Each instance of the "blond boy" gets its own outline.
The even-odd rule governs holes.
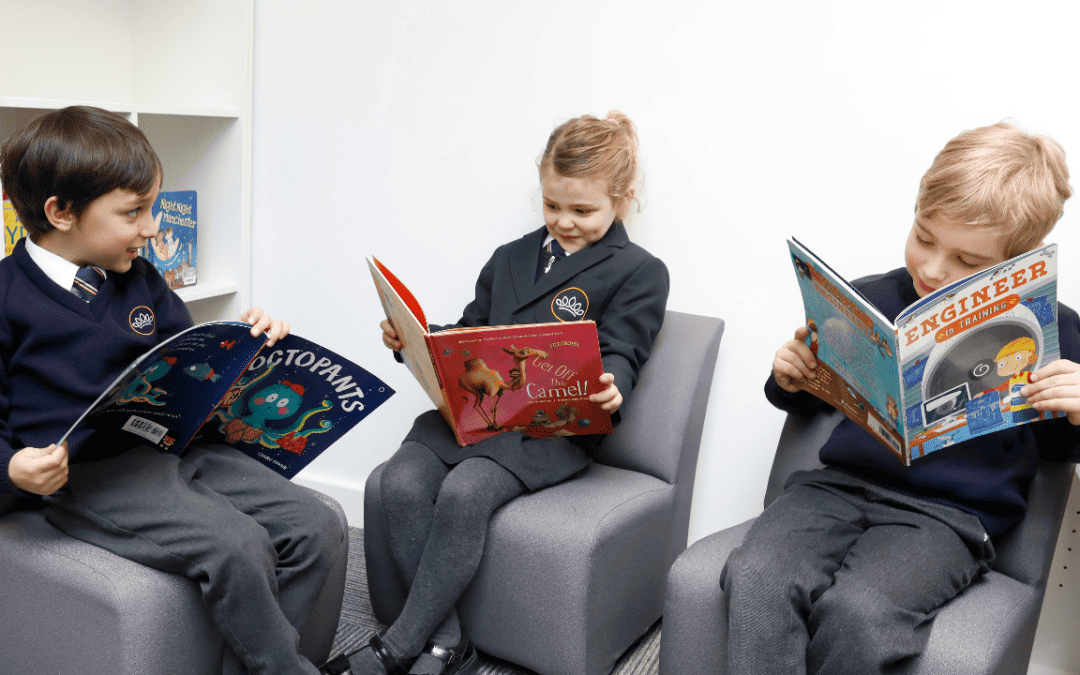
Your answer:
[[[761,672],[881,674],[923,652],[935,611],[983,573],[994,556],[993,538],[1024,517],[1028,485],[1039,458],[1076,462],[1080,457],[1080,320],[1072,309],[1059,305],[1061,359],[1034,372],[1021,392],[1036,410],[1064,410],[1068,417],[1008,429],[974,439],[904,467],[878,442],[849,420],[843,420],[819,452],[824,469],[794,473],[780,496],[762,514],[724,568],[721,579],[728,605],[728,672],[750,675]],[[1030,135],[1006,123],[965,132],[946,144],[921,181],[913,224],[905,247],[905,267],[854,283],[886,316],[893,317],[918,298],[973,273],[1038,246],[1056,223],[1071,192],[1063,149],[1048,137]],[[810,415],[830,407],[803,390],[804,381],[815,378],[816,360],[806,342],[807,328],[801,328],[777,351],[765,394],[774,405],[788,412]]]

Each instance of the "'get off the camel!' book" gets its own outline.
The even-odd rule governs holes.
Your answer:
[[[1014,426],[1065,415],[1061,412],[1035,410],[1020,393],[1031,372],[1059,358],[1056,245],[1047,245],[987,268],[920,298],[891,321],[859,292],[800,242],[789,238],[788,245],[804,301],[809,346],[818,361],[817,378],[806,382],[806,390],[838,408],[888,447],[905,464],[968,439]]]
[[[611,416],[588,398],[600,389],[599,379],[603,372],[595,322],[590,321],[456,328],[431,333],[423,311],[411,292],[378,260],[368,256],[367,260],[385,312],[402,342],[402,358],[455,433],[459,445],[465,446],[504,431],[519,431],[534,437],[565,436],[611,433]]]

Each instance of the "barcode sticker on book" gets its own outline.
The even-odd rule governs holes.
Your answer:
[[[867,415],[867,421],[869,426],[875,431],[877,435],[888,443],[897,453],[901,453],[901,448],[897,440],[890,434],[887,431],[883,424],[873,415]]]
[[[126,431],[133,433],[155,443],[159,443],[168,430],[167,428],[145,419],[132,415],[122,427]]]

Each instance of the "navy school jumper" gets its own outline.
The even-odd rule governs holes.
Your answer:
[[[87,303],[51,280],[30,257],[21,239],[10,256],[0,261],[0,425],[0,495],[19,492],[7,477],[11,455],[25,447],[46,447],[58,440],[131,361],[166,339],[192,326],[191,314],[153,266],[141,257],[135,259],[128,273],[109,273],[96,296]],[[85,462],[117,454],[144,441],[130,434],[128,444],[83,446],[88,433],[77,433],[68,440],[71,463]]]
[[[978,517],[992,538],[1023,518],[1027,503],[1028,487],[1036,472],[1038,459],[1075,462],[1080,460],[1080,429],[1062,418],[1031,423],[980,436],[932,453],[905,466],[885,446],[845,416],[820,450],[820,460],[828,466],[918,498],[955,507]],[[887,273],[856,280],[853,285],[888,317],[894,318],[906,307],[918,299],[911,277],[903,267]],[[782,390],[771,374],[765,386],[766,396],[775,406],[787,412],[808,415],[833,408],[807,392],[790,393]],[[1075,311],[1059,302],[1058,307],[1060,358],[1080,363],[1080,318]]]

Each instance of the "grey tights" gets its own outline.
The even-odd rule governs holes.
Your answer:
[[[389,460],[381,479],[381,495],[393,559],[409,591],[408,598],[400,615],[382,637],[392,654],[403,657],[416,656],[430,638],[445,647],[454,647],[460,639],[460,629],[455,605],[479,567],[490,517],[497,508],[526,491],[525,485],[509,471],[485,456],[469,458],[454,466],[447,466],[423,444],[407,440]]]

